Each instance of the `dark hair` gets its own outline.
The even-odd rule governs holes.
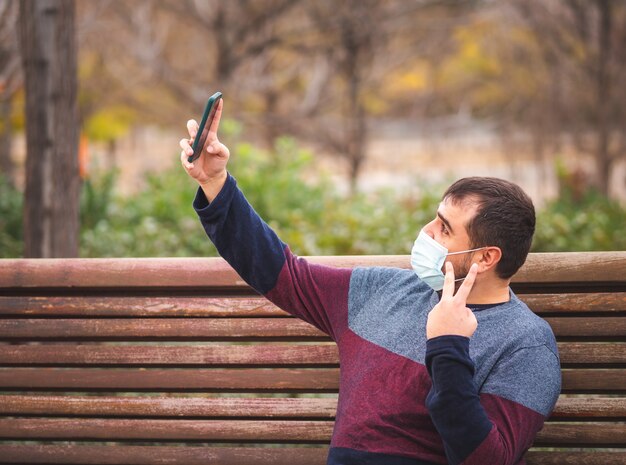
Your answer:
[[[466,226],[471,243],[470,247],[475,248],[489,246],[498,246],[502,252],[502,257],[496,267],[496,273],[500,278],[505,279],[511,278],[524,263],[530,249],[535,228],[535,210],[531,199],[520,187],[515,184],[505,180],[489,177],[469,177],[460,179],[450,186],[443,195],[443,199],[449,198],[453,203],[465,201],[475,202],[477,206],[477,211],[475,215]]]

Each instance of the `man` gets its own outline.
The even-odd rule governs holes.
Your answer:
[[[416,465],[437,464],[524,464],[523,456],[555,404],[560,390],[560,369],[555,339],[548,325],[529,310],[509,289],[510,279],[526,259],[536,222],[531,200],[516,185],[495,178],[468,178],[455,182],[444,195],[434,220],[425,226],[417,238],[412,253],[413,270],[386,268],[340,269],[312,264],[294,255],[252,209],[226,169],[230,151],[216,138],[223,105],[220,101],[202,156],[193,163],[186,162],[192,152],[189,139],[181,140],[181,161],[188,174],[200,184],[193,204],[206,231],[220,253],[253,288],[280,307],[329,334],[338,345],[340,360],[340,389],[335,426],[328,458],[328,464]],[[194,120],[187,125],[192,140],[198,128]]]

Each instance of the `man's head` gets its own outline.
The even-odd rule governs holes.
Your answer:
[[[458,180],[448,188],[444,194],[435,219],[423,229],[451,252],[472,249],[483,248],[475,252],[450,257],[456,269],[463,270],[458,276],[464,276],[472,262],[482,262],[485,268],[493,268],[497,277],[507,280],[513,276],[525,261],[531,245],[535,227],[535,213],[531,198],[518,186],[505,180],[488,177],[471,177]]]

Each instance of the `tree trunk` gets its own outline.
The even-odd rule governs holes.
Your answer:
[[[598,60],[597,81],[597,137],[596,160],[598,182],[600,191],[608,198],[611,167],[611,158],[609,150],[609,139],[611,135],[610,118],[611,78],[609,69],[611,57],[611,30],[612,24],[611,20],[612,8],[610,0],[601,0],[598,2],[599,14]]]
[[[21,0],[20,5],[20,20],[21,46],[26,95],[26,182],[24,208],[25,257],[78,257],[79,233],[79,197],[77,89],[75,21],[75,0]]]
[[[0,98],[0,120],[2,121],[0,124],[0,172],[7,180],[11,185],[15,186],[15,170],[12,158],[12,137],[11,114],[11,103],[10,96],[6,98]]]

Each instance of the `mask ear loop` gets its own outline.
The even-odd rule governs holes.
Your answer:
[[[487,246],[483,246],[483,247],[476,248],[463,251],[448,253],[447,256],[452,255],[462,254],[467,253],[473,252],[487,248]],[[454,282],[462,281],[466,279],[466,277],[462,277],[464,278],[459,278],[454,280]]]

